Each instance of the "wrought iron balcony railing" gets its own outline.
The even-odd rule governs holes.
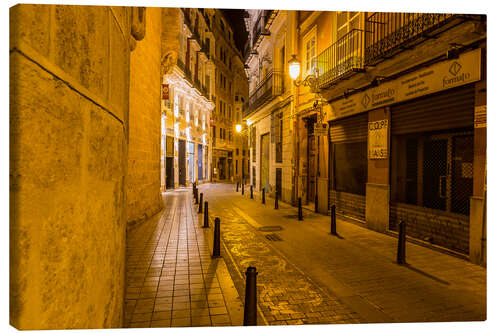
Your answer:
[[[257,47],[263,35],[270,35],[269,31],[265,29],[265,26],[267,17],[261,13],[258,18],[254,26],[253,31],[253,48]]]
[[[184,62],[179,58],[177,58],[177,66],[183,71],[181,72],[185,72],[186,67],[185,66]]]
[[[250,95],[247,109],[243,111],[243,116],[245,116],[257,109],[259,107],[270,101],[276,97],[282,94],[284,90],[284,86],[283,75],[281,71],[270,71],[266,76],[257,86]]]
[[[333,44],[316,57],[314,64],[317,68],[319,73],[319,79],[318,83],[320,88],[325,88],[338,79],[345,77],[352,73],[359,72],[364,70],[364,34],[362,30],[354,29],[348,33]]]
[[[389,13],[377,12],[368,16],[365,22],[366,35],[365,58],[366,64],[374,64],[379,60],[389,56],[400,47],[409,42],[423,36],[427,33],[446,23],[454,15],[450,14],[403,13]]]
[[[196,89],[198,89],[199,92],[202,93],[201,84],[198,78],[199,77],[195,77],[193,81],[193,84]]]

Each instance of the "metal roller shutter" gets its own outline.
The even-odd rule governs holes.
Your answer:
[[[334,121],[330,123],[330,141],[334,142],[363,141],[367,141],[368,123],[368,113],[362,113],[364,114],[357,115],[350,117]]]
[[[450,129],[455,128],[471,127],[474,123],[474,84],[450,90],[441,93],[420,98],[391,107],[391,135]]]

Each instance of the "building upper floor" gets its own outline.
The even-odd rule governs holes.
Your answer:
[[[486,38],[485,16],[477,15],[422,13],[339,12],[321,11],[284,11],[250,10],[246,22],[250,37],[246,49],[245,59],[249,81],[249,103],[246,109],[245,117],[262,108],[277,97],[286,97],[290,92],[289,62],[294,55],[300,64],[300,73],[297,79],[302,81],[311,77],[319,91],[330,98],[346,93],[348,95],[364,84],[378,84],[389,79],[395,68],[400,68],[439,57],[452,57],[479,40]],[[357,82],[346,82],[358,73],[363,73]],[[309,87],[300,87],[299,95],[310,92]]]

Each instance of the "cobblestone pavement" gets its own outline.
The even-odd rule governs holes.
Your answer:
[[[223,259],[214,259],[210,257],[209,247],[211,234],[209,230],[200,228],[198,217],[192,202],[190,190],[178,190],[164,194],[165,207],[164,211],[127,232],[127,279],[125,321],[125,327],[218,326],[241,325],[243,321],[243,306]]]
[[[240,294],[244,295],[243,277],[247,267],[252,266],[257,267],[258,271],[257,281],[258,297],[258,304],[260,315],[260,324],[279,325],[314,324],[349,323],[359,323],[357,314],[345,306],[337,297],[327,294],[302,271],[271,246],[263,234],[256,230],[256,225],[252,225],[239,214],[244,214],[240,209],[233,207],[219,197],[215,201],[209,197],[209,209],[211,221],[217,216],[221,218],[221,232],[226,251],[224,255],[233,265],[233,272]],[[233,189],[232,185],[228,186],[222,185],[224,189]]]
[[[416,244],[407,243],[407,265],[402,266],[395,263],[397,239],[388,235],[375,232],[337,217],[338,238],[329,234],[330,217],[316,214],[304,209],[304,222],[297,222],[296,208],[280,202],[280,210],[274,210],[274,200],[269,200],[262,206],[259,193],[254,193],[255,199],[249,200],[249,186],[245,188],[245,195],[235,191],[235,185],[219,184],[206,184],[198,187],[209,203],[211,220],[216,216],[220,217],[223,243],[227,251],[224,255],[237,289],[244,296],[243,273],[248,265],[256,266],[258,271],[258,300],[263,323],[276,324],[370,322],[472,321],[486,320],[486,269],[463,260]],[[262,229],[279,226],[282,230]]]

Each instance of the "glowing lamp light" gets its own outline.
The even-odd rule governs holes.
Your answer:
[[[247,126],[250,126],[252,123],[250,119],[247,119],[246,122]]]
[[[239,133],[241,132],[242,128],[241,124],[236,124],[236,132]]]
[[[288,62],[289,68],[289,73],[290,77],[294,80],[299,76],[300,72],[300,63],[296,57],[296,55],[292,55],[292,59]]]

